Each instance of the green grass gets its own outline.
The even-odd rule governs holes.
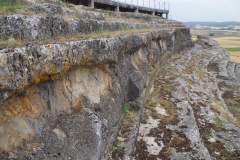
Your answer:
[[[125,18],[132,18],[132,16],[130,15],[125,15]]]
[[[222,128],[225,123],[226,125],[226,122],[225,122],[219,118],[217,117],[215,117],[214,120],[216,124],[216,125],[218,128]]]
[[[122,113],[123,111],[124,116],[126,116],[130,109],[130,105],[126,103],[125,103],[122,108]]]
[[[156,102],[152,102],[149,104],[147,104],[151,107],[156,107],[158,103]]]
[[[240,47],[238,48],[225,48],[227,51],[232,52],[236,52],[240,51]]]
[[[0,0],[0,14],[6,14],[13,13],[18,9],[26,8],[28,5],[25,1],[21,0]]]
[[[163,87],[164,91],[169,92],[173,93],[171,92],[175,91],[175,87],[171,85],[164,85]]]

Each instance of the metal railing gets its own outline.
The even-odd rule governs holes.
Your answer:
[[[138,7],[143,7],[153,9],[166,10],[170,10],[170,3],[166,3],[165,1],[153,0],[110,0],[116,2],[123,4],[126,4]]]

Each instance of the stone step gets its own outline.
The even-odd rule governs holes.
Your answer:
[[[227,72],[227,66],[229,61],[227,60],[223,60],[218,63],[219,72],[217,76],[217,78],[222,79],[227,79],[225,80],[229,79],[229,76]]]
[[[185,27],[181,23],[173,22],[165,22],[165,24],[159,23],[132,23],[113,21],[88,20],[77,18],[64,18],[60,16],[43,16],[39,15],[31,16],[27,16],[16,14],[12,15],[8,15],[0,16],[0,30],[1,36],[9,37],[13,35],[20,38],[32,41],[37,41],[46,39],[58,36],[71,35],[75,35],[79,33],[90,33],[95,31],[99,31],[106,30],[111,31],[123,29],[127,29],[150,28],[154,28],[177,27]]]
[[[237,64],[238,63],[234,62],[229,61],[227,67],[227,72],[230,80],[231,79],[236,79],[235,70],[235,68]]]

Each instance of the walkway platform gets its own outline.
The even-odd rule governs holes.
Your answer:
[[[93,8],[99,8],[113,10],[119,12],[137,12],[150,14],[163,17],[163,14],[166,14],[166,19],[168,19],[169,10],[154,9],[154,8],[145,7],[134,5],[129,4],[120,2],[118,2],[118,0],[113,1],[111,0],[81,0],[79,1],[83,4],[87,4],[89,6]]]

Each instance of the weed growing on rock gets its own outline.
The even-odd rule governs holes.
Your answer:
[[[199,68],[196,70],[198,77],[199,77],[202,82],[204,78],[204,73],[202,69],[203,68]]]
[[[126,103],[125,103],[122,108],[122,111],[125,117],[126,117],[129,111],[130,107],[130,105]]]
[[[174,92],[175,88],[174,86],[170,85],[164,85],[163,88],[166,92]]]
[[[125,18],[132,18],[132,16],[130,15],[125,15]]]
[[[171,62],[181,58],[181,55],[179,54],[173,54],[170,59],[169,61],[171,61]]]
[[[218,128],[222,128],[225,123],[226,125],[226,122],[225,122],[218,117],[215,117],[214,120],[216,124],[216,125]]]
[[[208,42],[204,42],[205,45],[208,45]]]

